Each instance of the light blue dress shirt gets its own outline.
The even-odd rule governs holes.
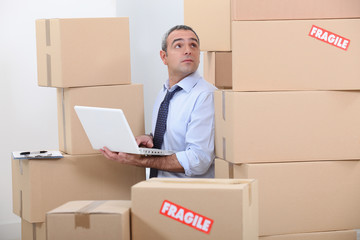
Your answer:
[[[196,72],[183,79],[169,90],[169,80],[167,80],[158,95],[154,105],[152,119],[152,132],[155,132],[155,128],[159,107],[166,94],[167,90],[173,91],[177,85],[184,89],[176,93],[171,100],[169,106],[166,131],[164,135],[164,139],[162,149],[171,150],[175,151],[178,160],[184,169],[185,173],[177,173],[158,170],[158,177],[173,177],[184,178],[188,177],[197,178],[213,178],[214,176],[214,101],[213,93],[216,88],[205,80]]]

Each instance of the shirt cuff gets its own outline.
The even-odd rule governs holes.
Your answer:
[[[184,168],[185,174],[186,176],[191,177],[192,175],[192,173],[189,166],[189,162],[185,151],[180,151],[182,152],[177,152],[176,155],[177,159],[182,167]]]

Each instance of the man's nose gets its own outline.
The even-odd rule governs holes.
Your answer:
[[[191,46],[186,46],[185,49],[185,54],[188,55],[192,53],[192,50]]]

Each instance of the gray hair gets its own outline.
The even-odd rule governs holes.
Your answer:
[[[164,35],[162,41],[162,50],[166,52],[167,54],[167,41],[168,37],[173,31],[178,30],[188,30],[193,32],[197,38],[199,46],[200,44],[200,40],[198,36],[194,30],[190,27],[186,25],[176,25],[167,31]]]

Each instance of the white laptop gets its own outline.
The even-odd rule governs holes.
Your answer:
[[[149,148],[142,148],[138,147],[137,143],[123,112],[121,109],[105,108],[82,106],[75,106],[74,108],[87,135],[91,143],[93,149],[102,149],[104,146],[115,152],[121,152],[145,155],[170,155],[174,153],[173,151],[164,150]]]

